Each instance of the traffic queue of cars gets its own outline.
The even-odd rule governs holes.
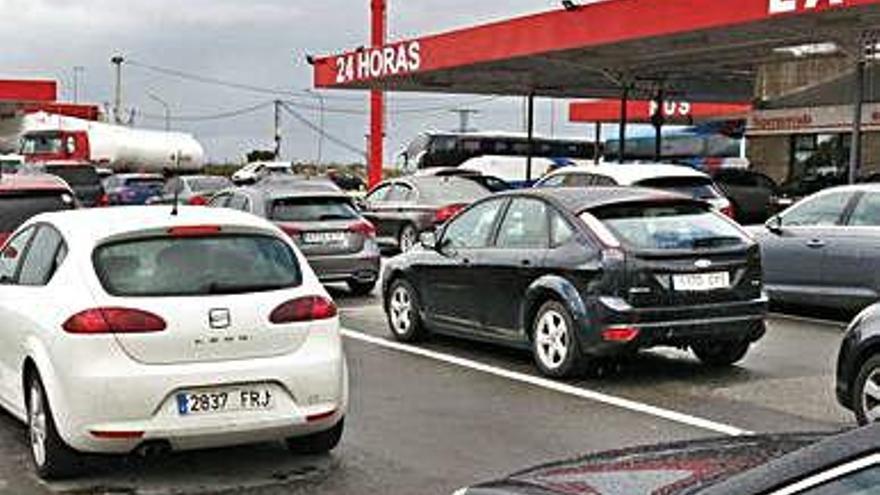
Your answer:
[[[0,177],[0,236],[8,237],[0,253],[0,405],[27,424],[31,456],[40,476],[51,480],[79,472],[83,454],[185,450],[283,438],[294,452],[319,453],[333,449],[341,439],[348,402],[348,382],[337,308],[322,284],[344,282],[356,296],[370,294],[378,283],[392,337],[413,343],[435,332],[529,350],[540,373],[554,378],[573,377],[597,361],[662,345],[689,349],[708,366],[728,366],[740,361],[765,332],[764,320],[769,299],[848,304],[859,310],[880,298],[872,273],[874,226],[880,224],[880,188],[868,185],[827,190],[771,217],[764,226],[745,228],[732,219],[740,209],[707,174],[665,164],[608,164],[564,168],[546,175],[533,189],[493,191],[488,181],[470,174],[442,173],[388,179],[360,199],[344,192],[333,181],[297,176],[269,163],[233,184],[223,178],[175,177],[160,185],[157,176],[123,175],[106,177],[107,196],[94,204],[152,203],[163,206],[76,210],[90,196],[55,176],[27,173]],[[841,346],[836,395],[863,425],[880,419],[880,306],[869,306],[853,321]],[[751,471],[774,456],[797,465],[804,451],[832,451],[837,438],[774,437],[744,453],[742,462],[680,487],[726,487],[729,479],[767,479]],[[581,473],[611,473],[621,458],[661,466],[665,459],[705,451],[701,443],[601,455],[569,463]],[[553,493],[553,465],[463,491],[469,494]],[[787,278],[806,264],[841,270],[850,285],[832,286],[825,278],[799,283]],[[382,274],[381,247],[402,253],[386,261]],[[779,471],[778,483],[788,483],[787,472]],[[646,491],[667,487],[645,484]],[[716,446],[734,452],[738,445]],[[661,483],[662,475],[644,483]]]

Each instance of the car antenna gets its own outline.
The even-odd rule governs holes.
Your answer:
[[[179,207],[178,203],[179,197],[179,188],[175,179],[179,179],[180,171],[180,155],[181,151],[179,149],[174,157],[175,157],[175,169],[171,179],[175,182],[174,187],[173,205],[171,215],[173,216],[177,216],[179,212]]]

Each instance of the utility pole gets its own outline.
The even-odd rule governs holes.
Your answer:
[[[276,162],[281,159],[281,143],[282,139],[281,130],[281,106],[282,102],[279,100],[274,100],[274,139],[275,143],[274,152]]]
[[[148,93],[147,96],[158,103],[162,106],[164,110],[165,130],[166,132],[170,131],[171,127],[171,116],[170,107],[167,101],[152,93]]]
[[[450,111],[459,115],[459,127],[458,131],[462,133],[466,133],[472,131],[469,124],[470,116],[473,115],[477,115],[481,112],[477,111],[479,110],[462,108],[463,109],[454,109]]]
[[[115,67],[115,82],[114,101],[113,116],[115,124],[122,124],[122,65],[124,62],[124,57],[120,55],[116,55],[111,58],[111,62]]]
[[[82,66],[73,66],[73,80],[74,84],[73,93],[73,103],[79,103],[80,81],[80,74],[84,72],[85,68]]]
[[[323,94],[318,91],[314,91],[306,87],[305,92],[314,96],[318,99],[320,107],[319,124],[319,133],[317,143],[317,160],[316,164],[320,165],[322,163],[323,145],[325,137],[325,100]]]

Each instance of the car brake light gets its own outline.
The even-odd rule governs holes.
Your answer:
[[[207,201],[205,197],[196,195],[197,196],[193,196],[189,199],[188,204],[194,206],[203,206],[207,205]]]
[[[97,206],[102,207],[109,206],[110,201],[109,200],[109,196],[105,193],[100,196],[97,202]]]
[[[614,326],[608,327],[602,332],[602,339],[609,342],[629,342],[635,339],[640,333],[639,329],[631,326]]]
[[[219,234],[222,230],[220,226],[202,225],[204,226],[191,226],[173,227],[168,230],[168,234],[174,237],[204,237]]]
[[[95,308],[80,312],[70,317],[62,326],[65,331],[72,334],[114,334],[145,333],[160,332],[166,330],[166,323],[161,317],[145,311],[125,308]]]
[[[284,303],[275,308],[270,315],[269,320],[274,324],[279,324],[300,322],[329,319],[337,316],[337,306],[330,300],[321,296],[308,296],[291,300]]]
[[[373,224],[365,220],[352,225],[349,229],[351,232],[363,235],[363,236],[372,238],[376,236],[376,229]]]
[[[282,231],[290,237],[295,239],[302,234],[302,230],[299,228],[287,225],[281,225],[280,227]]]
[[[92,436],[99,439],[112,440],[140,439],[144,436],[145,432],[141,431],[113,431],[91,430],[90,432]]]
[[[732,219],[735,219],[735,210],[733,206],[730,205],[723,207],[720,209],[721,213],[728,217]]]
[[[441,224],[447,221],[460,211],[467,205],[464,204],[454,204],[443,207],[439,209],[435,212],[434,221],[437,224]]]

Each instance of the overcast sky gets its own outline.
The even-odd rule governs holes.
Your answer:
[[[203,121],[191,117],[212,116],[269,103],[274,96],[177,78],[146,69],[142,65],[174,69],[259,87],[301,90],[311,87],[311,68],[304,60],[305,53],[330,54],[365,44],[369,36],[369,0],[0,0],[0,75],[19,78],[47,77],[59,80],[62,99],[73,99],[74,66],[82,66],[79,100],[103,104],[112,100],[111,56],[117,52],[133,62],[124,71],[124,104],[137,109],[136,126],[162,128],[162,107],[147,95],[151,93],[171,103],[175,129],[194,133],[204,145],[211,161],[239,161],[247,150],[272,147],[272,105],[234,117]],[[445,108],[472,107],[481,111],[471,123],[482,130],[522,130],[522,102],[514,99],[489,100],[482,96],[403,95],[390,96],[386,154],[388,162],[405,143],[423,129],[454,129],[459,118]],[[389,39],[411,37],[554,8],[560,4],[554,0],[389,0]],[[326,131],[355,147],[363,148],[368,121],[366,98],[361,92],[325,92],[327,108],[346,111],[326,113]],[[314,159],[317,154],[317,135],[304,125],[285,115],[283,129],[285,159]],[[593,132],[589,126],[564,124],[567,114],[565,102],[558,101],[553,129],[557,135],[583,136]],[[324,161],[359,161],[359,157],[351,151],[325,141]],[[318,123],[317,99],[305,93],[292,101],[308,119]],[[551,104],[545,100],[538,103],[537,131],[551,133]]]

